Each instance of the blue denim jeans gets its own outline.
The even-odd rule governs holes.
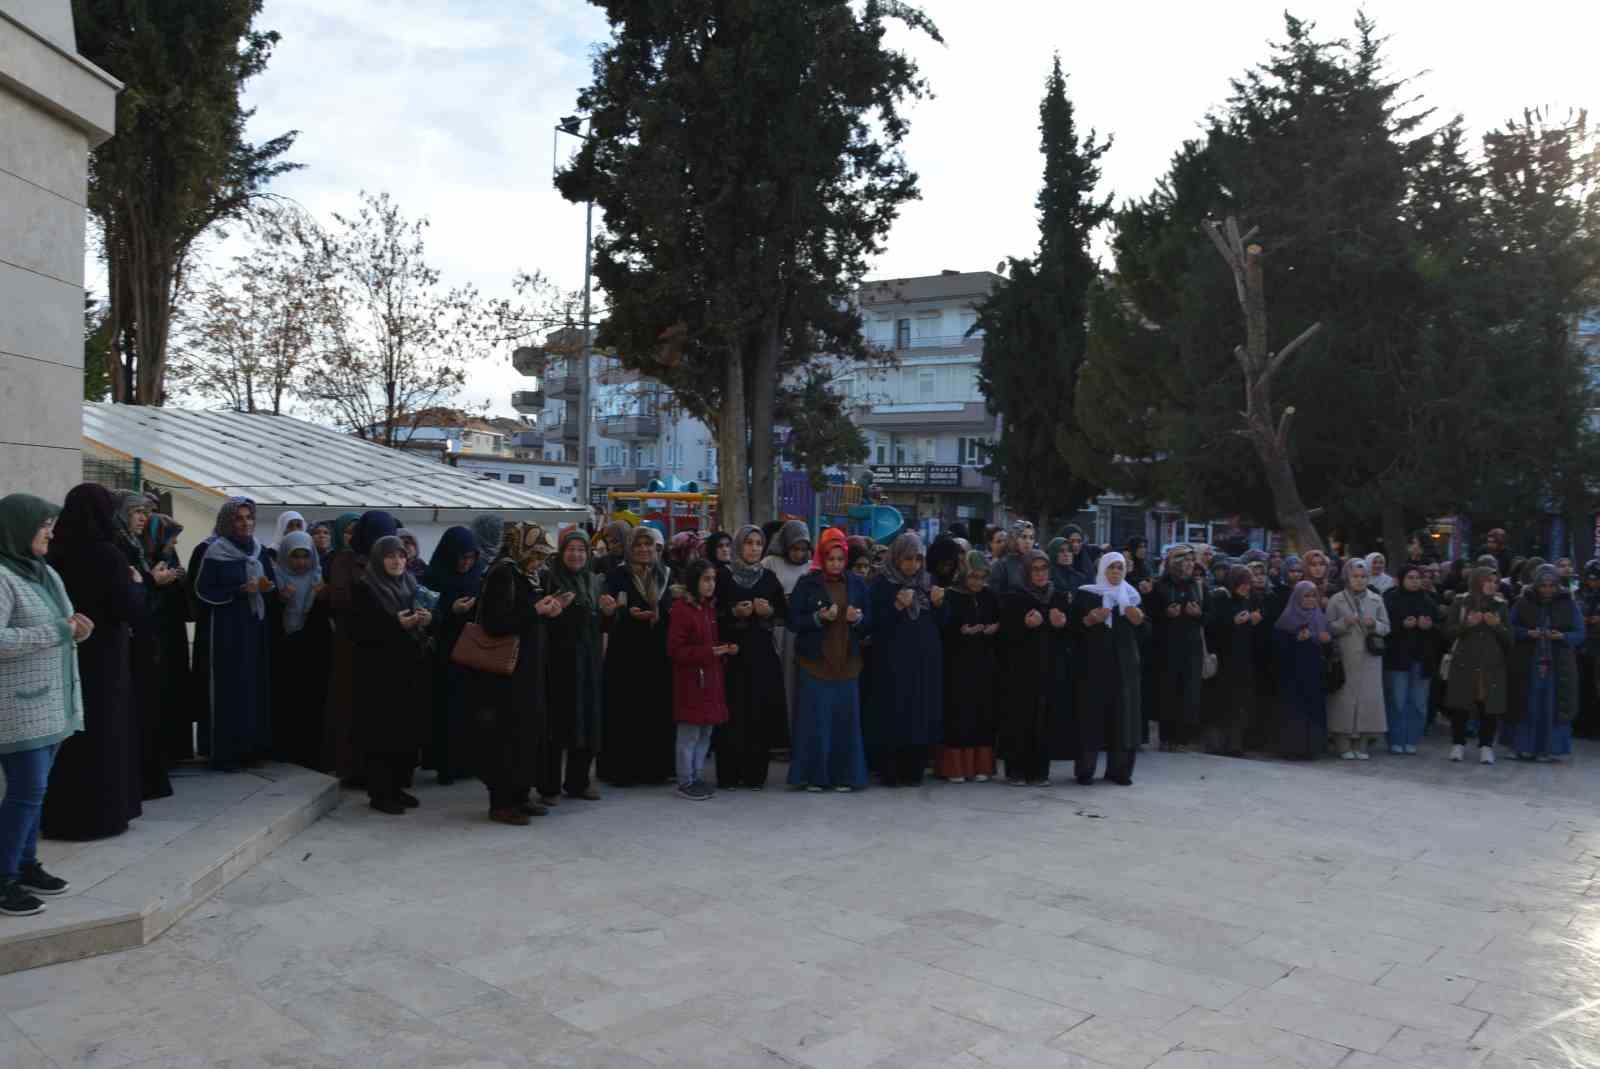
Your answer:
[[[5,795],[0,804],[0,878],[14,878],[19,875],[21,867],[35,862],[41,812],[51,768],[58,746],[54,744],[44,747],[0,755],[0,768],[5,778]]]
[[[1423,676],[1421,665],[1413,664],[1408,671],[1388,671],[1384,672],[1388,707],[1389,725],[1388,738],[1390,746],[1418,746],[1426,725],[1431,678]]]
[[[712,739],[714,727],[710,725],[679,723],[676,727],[676,772],[679,786],[687,786],[702,779],[703,769]]]

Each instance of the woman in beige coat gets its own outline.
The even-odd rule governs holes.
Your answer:
[[[1330,598],[1326,613],[1345,672],[1345,684],[1328,699],[1328,728],[1340,741],[1342,757],[1347,760],[1367,760],[1369,740],[1388,731],[1383,688],[1383,659],[1367,648],[1368,635],[1387,636],[1391,628],[1382,598],[1368,588],[1369,570],[1362,558],[1351,558],[1343,570],[1344,589]]]

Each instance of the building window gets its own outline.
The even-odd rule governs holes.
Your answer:
[[[484,472],[481,477],[496,481],[500,481],[501,477],[500,473],[494,472]]]
[[[930,400],[934,398],[936,391],[936,373],[931,369],[918,372],[918,387],[919,397],[923,400]]]
[[[887,463],[887,445],[880,441],[876,446],[876,463],[882,465]]]
[[[550,476],[539,476],[539,485],[542,487],[557,487],[557,481],[556,477]]]
[[[987,463],[987,459],[984,440],[976,438],[963,437],[958,439],[958,463],[963,466],[974,467],[980,467]]]
[[[507,476],[506,481],[511,484],[525,484],[525,476],[522,474],[511,474]]]
[[[896,320],[895,329],[896,349],[907,349],[911,347],[912,333],[911,320],[907,318]]]
[[[706,449],[706,470],[714,475],[718,468],[717,448],[713,446]]]

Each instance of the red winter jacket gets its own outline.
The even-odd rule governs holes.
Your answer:
[[[673,670],[673,712],[675,722],[705,725],[721,724],[728,720],[722,660],[711,651],[719,644],[715,608],[710,602],[697,606],[684,597],[673,601],[670,612],[667,647]]]

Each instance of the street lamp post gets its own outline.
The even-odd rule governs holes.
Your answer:
[[[591,507],[591,474],[589,460],[591,429],[591,394],[590,369],[592,350],[591,299],[592,277],[592,231],[593,199],[586,201],[586,219],[583,306],[583,337],[577,371],[579,382],[578,494],[583,508]],[[564,116],[556,126],[553,135],[553,158],[558,135],[563,133],[588,141],[589,136],[581,132],[585,116]]]

